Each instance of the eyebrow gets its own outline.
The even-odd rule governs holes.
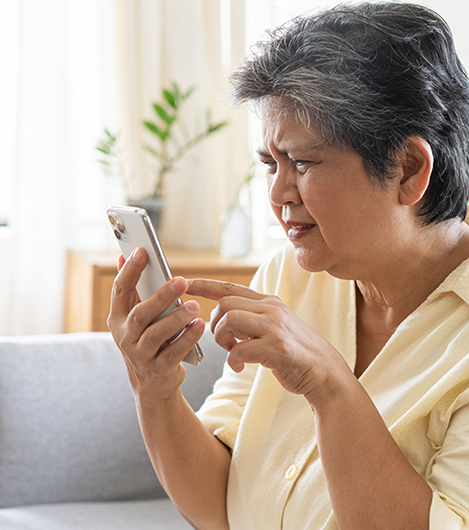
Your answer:
[[[260,147],[256,149],[256,152],[259,156],[264,157],[269,157],[273,156],[262,148]]]
[[[326,144],[326,140],[316,144],[307,144],[309,143],[297,144],[291,148],[292,149],[309,152],[318,151],[322,149]],[[271,153],[267,152],[264,147],[259,147],[256,151],[259,156],[266,157],[272,157]],[[279,153],[283,155],[288,155],[289,151],[288,149],[286,150],[278,150]]]

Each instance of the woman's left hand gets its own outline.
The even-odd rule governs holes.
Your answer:
[[[211,316],[211,328],[217,343],[228,351],[227,362],[235,372],[242,372],[245,363],[258,363],[271,370],[274,375],[285,389],[295,394],[303,394],[311,404],[318,399],[334,389],[336,384],[353,375],[341,354],[327,341],[292,312],[277,296],[262,294],[240,285],[212,280],[195,279],[191,281],[187,294],[220,301]]]

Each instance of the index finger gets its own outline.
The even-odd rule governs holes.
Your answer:
[[[223,281],[207,279],[197,279],[188,280],[190,283],[187,293],[194,296],[199,296],[213,300],[219,300],[227,296],[234,296],[257,300],[264,298],[264,295],[249,288],[241,285]]]

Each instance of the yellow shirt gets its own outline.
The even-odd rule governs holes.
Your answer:
[[[373,400],[394,438],[409,461],[434,491],[430,517],[430,530],[469,530],[469,259],[451,273],[417,310],[403,321],[380,353],[361,376],[359,380]],[[304,398],[285,391],[268,369],[251,364],[239,375],[228,367],[198,414],[207,428],[232,449],[232,461],[228,487],[227,506],[230,530],[337,530],[318,451],[312,410]],[[299,317],[325,337],[344,357],[351,368],[355,365],[356,343],[355,284],[351,281],[338,280],[325,273],[309,273],[300,269],[289,246],[260,268],[251,286],[261,292],[277,294]]]

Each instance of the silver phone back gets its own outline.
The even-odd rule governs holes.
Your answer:
[[[157,290],[172,277],[167,261],[147,213],[144,209],[135,207],[111,206],[106,210],[122,254],[126,260],[136,247],[144,248],[148,257],[148,263],[142,274],[137,286],[137,290],[141,299],[146,299]],[[203,359],[203,354],[197,344],[184,359],[185,362],[196,365],[200,364]],[[155,320],[162,318],[171,312],[183,303],[180,299]],[[175,339],[184,330],[180,330],[171,340]]]

